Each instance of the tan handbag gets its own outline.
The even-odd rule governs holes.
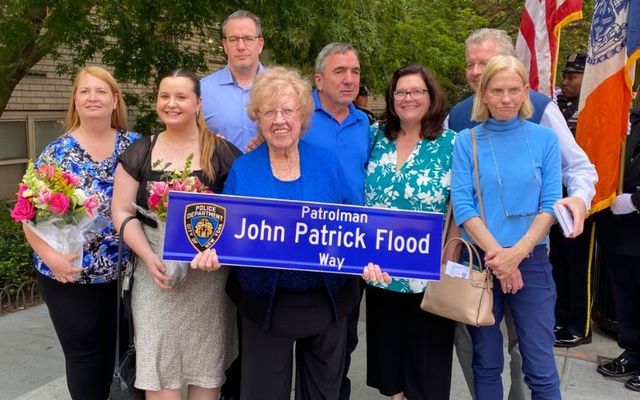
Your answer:
[[[470,274],[468,278],[454,277],[445,274],[446,263],[441,265],[441,281],[428,281],[421,305],[422,309],[431,313],[467,324],[477,326],[492,325],[496,322],[493,313],[493,276],[488,269],[484,268],[480,257],[476,248],[460,237],[449,239],[443,248],[443,253],[447,246],[457,241],[461,242],[468,249]],[[474,264],[479,266],[480,270],[473,269]]]
[[[460,242],[466,247],[469,255],[469,277],[465,278],[448,276],[445,272],[446,264],[442,262],[441,269],[441,280],[428,282],[421,304],[421,309],[434,314],[474,326],[483,326],[495,324],[495,318],[492,311],[493,307],[493,275],[484,265],[475,246],[460,237],[449,239],[442,248],[442,255],[448,246],[455,242]],[[472,128],[471,132],[474,158],[474,173],[478,194],[480,212],[483,223],[485,220],[483,202],[479,182],[476,139]],[[451,203],[448,208],[443,241],[445,240],[451,213]],[[477,259],[478,271],[472,267],[477,264],[473,261]]]

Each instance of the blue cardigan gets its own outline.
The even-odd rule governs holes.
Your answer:
[[[498,121],[491,118],[474,129],[477,139],[480,182],[485,210],[487,227],[501,246],[506,247],[513,246],[526,232],[534,217],[531,213],[544,212],[553,215],[552,206],[562,195],[560,156],[557,136],[549,129],[516,117],[509,121]],[[477,198],[477,190],[474,180],[472,143],[470,131],[466,129],[458,134],[454,148],[452,166],[452,197],[454,218],[459,227],[469,219],[480,215]],[[540,243],[547,243],[546,236]],[[498,176],[502,179],[502,185],[498,180]],[[463,232],[463,236],[468,239],[468,235]]]
[[[229,173],[223,193],[244,196],[350,204],[357,203],[358,199],[354,199],[335,154],[315,145],[301,141],[299,145],[301,177],[293,181],[283,182],[274,177],[271,170],[267,144],[236,159]],[[278,290],[299,293],[307,291],[326,291],[336,320],[349,313],[357,303],[357,293],[358,277],[335,274],[242,267],[236,267],[232,269],[227,286],[227,291],[242,315],[267,329],[270,322],[274,299]]]

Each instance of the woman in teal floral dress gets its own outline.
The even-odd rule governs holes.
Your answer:
[[[397,70],[393,75],[386,93],[386,109],[382,122],[371,127],[373,146],[369,160],[365,190],[366,205],[370,206],[446,213],[449,202],[451,163],[455,132],[442,128],[445,117],[445,94],[429,70],[417,64],[412,64]],[[415,279],[390,278],[386,276],[386,283],[373,281],[366,287],[367,333],[367,384],[393,399],[448,399],[450,390],[454,325],[453,321],[422,311],[419,307],[427,281]]]

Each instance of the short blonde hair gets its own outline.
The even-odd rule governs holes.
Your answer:
[[[85,74],[93,76],[105,82],[116,96],[117,100],[116,109],[112,112],[111,127],[120,130],[128,130],[127,112],[127,108],[119,86],[112,75],[106,70],[97,66],[88,66],[79,71],[74,80],[70,97],[69,102],[66,120],[66,131],[72,131],[80,126],[80,121],[75,104],[75,97],[80,80]]]
[[[473,106],[471,120],[478,122],[484,122],[491,116],[488,108],[482,99],[492,78],[498,73],[505,70],[510,70],[518,74],[521,79],[524,87],[528,84],[528,76],[524,66],[518,59],[513,56],[501,56],[493,57],[486,66],[481,76],[479,87],[474,96]],[[533,115],[533,105],[527,92],[523,103],[519,111],[520,118],[527,119]]]
[[[252,89],[249,103],[247,109],[248,114],[251,120],[256,121],[258,120],[260,108],[280,94],[293,92],[302,120],[301,135],[307,131],[314,108],[314,104],[311,95],[311,86],[307,80],[302,78],[298,71],[294,69],[282,67],[271,67],[266,69],[257,76]]]

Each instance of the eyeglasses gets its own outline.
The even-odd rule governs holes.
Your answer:
[[[278,115],[276,114],[280,113],[284,119],[289,119],[293,117],[296,113],[298,109],[299,108],[286,108],[279,110],[273,109],[269,109],[262,111],[260,111],[260,113],[264,119],[269,120],[273,119]]]
[[[542,183],[541,184],[541,179],[536,172],[537,170],[532,157],[531,150],[526,129],[522,127],[532,170],[532,184],[537,184],[538,192],[537,210],[518,210],[508,209],[504,200],[504,186],[502,178],[500,174],[495,153],[492,142],[491,135],[489,137],[489,143],[498,182],[500,199],[504,212],[505,218],[516,218],[529,217],[537,215],[541,212],[539,208]],[[521,201],[520,206],[522,207],[526,207]]]
[[[238,45],[241,39],[245,45],[252,45],[256,43],[259,37],[260,36],[231,36],[223,38],[227,41],[227,43],[234,47]]]
[[[417,100],[423,98],[425,94],[429,92],[429,90],[425,88],[426,89],[413,88],[415,89],[405,90],[396,90],[393,94],[395,99],[397,100],[401,100],[406,99],[407,95],[411,95],[412,99]]]

